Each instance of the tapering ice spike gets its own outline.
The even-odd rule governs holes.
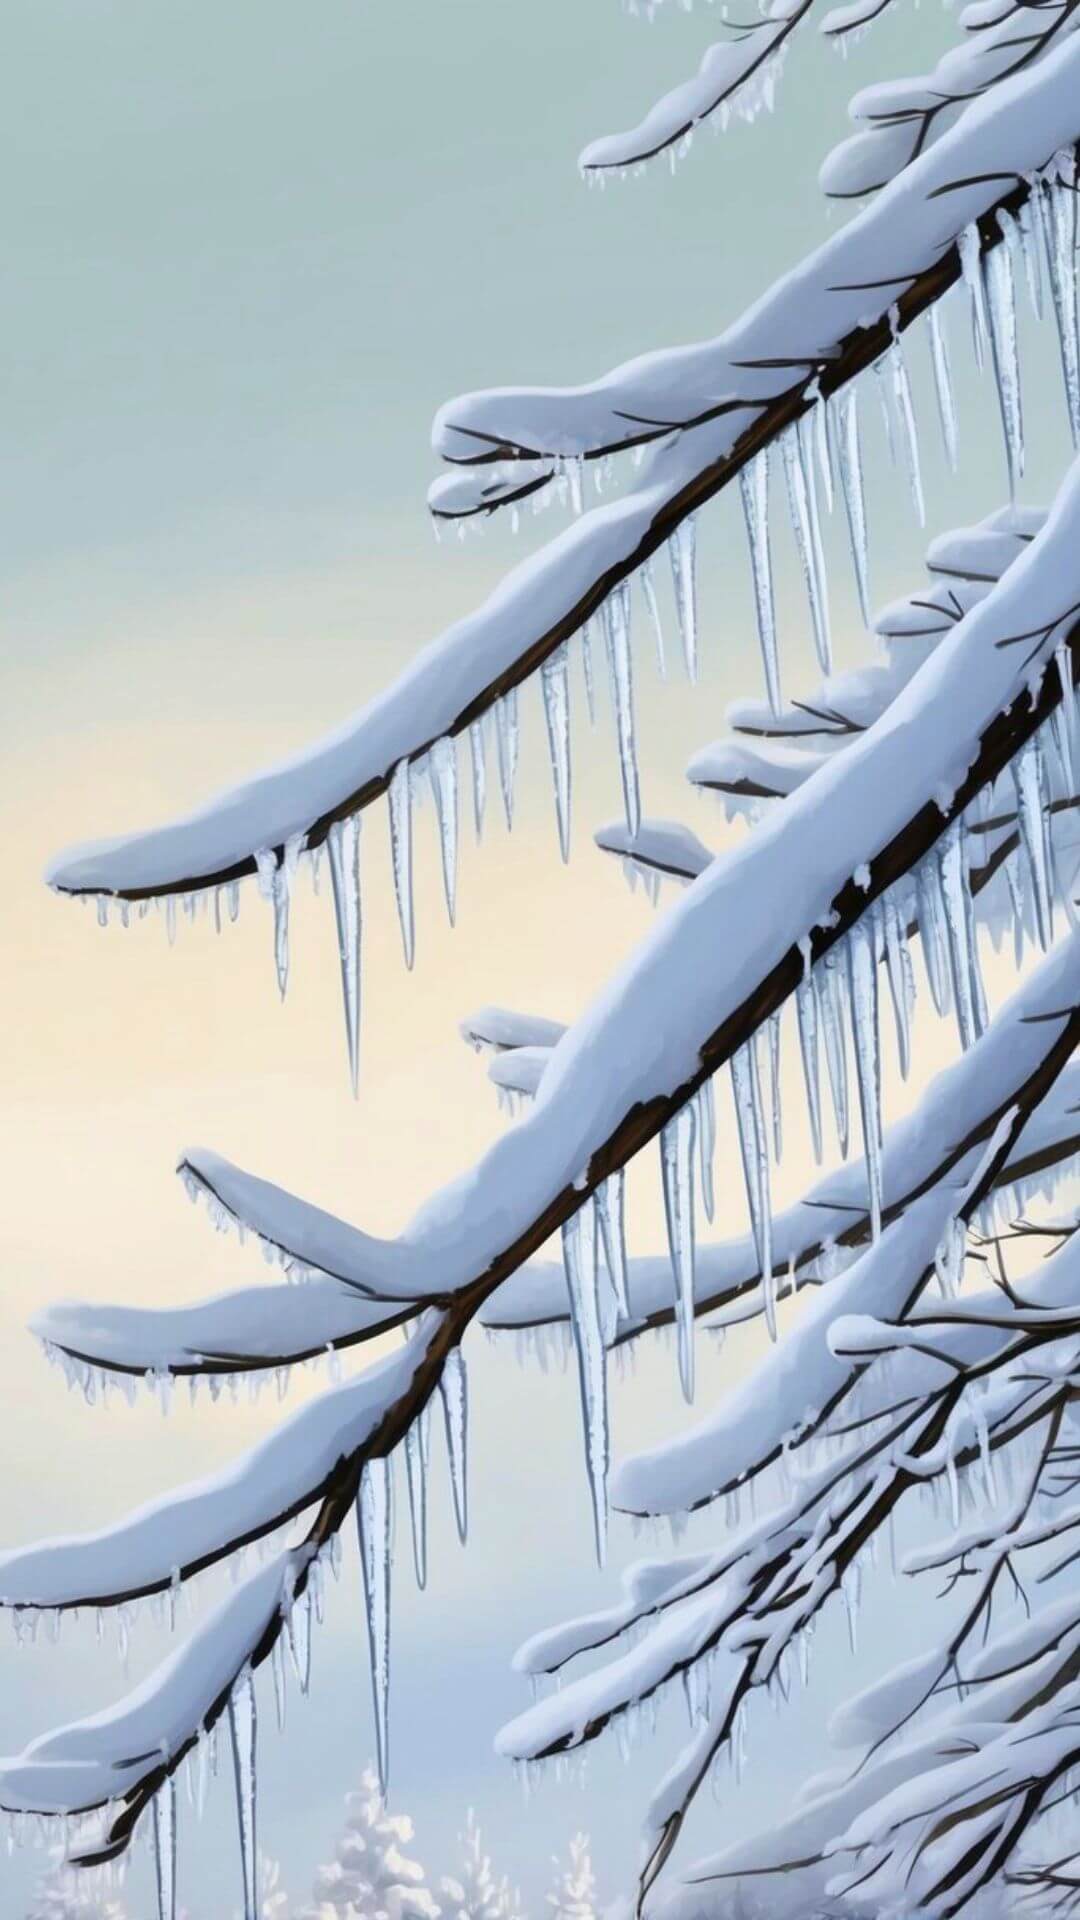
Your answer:
[[[698,1154],[703,1208],[707,1219],[710,1223],[714,1220],[715,1204],[714,1164],[716,1145],[715,1091],[712,1079],[708,1078],[703,1083],[696,1097],[698,1129]]]
[[[910,1069],[911,1051],[911,1018],[914,1006],[914,976],[906,928],[895,895],[890,891],[884,897],[882,904],[882,917],[887,975],[895,1019],[898,1059],[902,1078],[906,1078]]]
[[[454,1347],[449,1352],[440,1378],[439,1387],[443,1409],[455,1519],[459,1540],[464,1544],[467,1536],[468,1514],[467,1448],[468,1444],[468,1389],[465,1362],[460,1347]]]
[[[1076,794],[1076,705],[1073,682],[1071,650],[1067,642],[1061,641],[1055,649],[1054,660],[1062,696],[1056,711],[1060,719],[1059,737],[1059,749],[1070,794]]]
[[[283,1634],[279,1632],[275,1638],[271,1652],[271,1666],[277,1728],[279,1732],[285,1732],[287,1709],[287,1684],[285,1666],[285,1643]]]
[[[820,535],[816,547],[811,522],[810,481],[802,435],[794,426],[781,439],[788,507],[809,606],[816,654],[824,671],[829,654],[828,618],[823,599],[823,587],[819,572]]]
[[[919,928],[925,969],[932,999],[936,1012],[943,1017],[951,1010],[951,973],[949,961],[947,926],[939,865],[932,853],[920,863],[917,874]]]
[[[678,526],[668,542],[677,619],[687,677],[693,683],[697,678],[696,529],[694,515],[688,515]]]
[[[428,1496],[428,1467],[430,1451],[430,1404],[426,1404],[408,1430],[405,1439],[406,1468],[415,1572],[418,1587],[422,1590],[426,1587],[428,1564],[427,1534]]]
[[[412,775],[409,759],[401,759],[394,768],[388,784],[388,799],[393,880],[406,966],[411,970],[415,957],[415,942],[412,857]]]
[[[469,727],[469,741],[472,784],[474,833],[477,844],[482,840],[487,788],[486,749],[484,724],[486,716],[480,715]]]
[[[630,604],[628,584],[624,581],[613,589],[604,604],[606,646],[617,735],[626,824],[630,834],[636,834],[640,825],[640,791],[636,748],[631,651],[630,646]]]
[[[244,1895],[243,1920],[259,1920],[257,1828],[257,1765],[256,1761],[257,1717],[254,1684],[250,1671],[246,1668],[236,1682],[229,1697],[228,1710],[232,1746]]]
[[[1080,337],[1078,331],[1077,278],[1076,254],[1077,234],[1076,194],[1072,185],[1052,184],[1035,190],[1045,196],[1042,200],[1049,276],[1058,330],[1064,381],[1074,445],[1080,443]]]
[[[685,1400],[692,1401],[694,1389],[694,1288],[695,1266],[694,1177],[694,1155],[696,1132],[696,1115],[694,1102],[687,1102],[661,1132],[661,1157],[665,1211],[669,1249],[675,1281],[675,1311],[677,1328],[680,1381]]]
[[[376,1740],[377,1771],[383,1796],[387,1791],[389,1772],[390,1598],[393,1511],[392,1465],[387,1457],[375,1457],[364,1463],[357,1503],[357,1520],[363,1579],[367,1635],[370,1661]]]
[[[811,1138],[815,1161],[820,1165],[823,1149],[819,1060],[819,1030],[817,996],[807,960],[807,971],[796,989],[796,1016],[807,1101]]]
[[[592,621],[586,621],[581,629],[582,649],[582,663],[586,697],[586,706],[590,724],[595,726],[596,714],[595,678],[592,645]]]
[[[1010,497],[1014,502],[1024,469],[1024,433],[1012,259],[1007,245],[1000,244],[988,254],[985,264],[985,276],[993,367],[1006,450]]]
[[[260,893],[271,903],[273,913],[275,970],[280,994],[283,1001],[287,992],[289,969],[289,933],[290,875],[283,856],[280,860],[273,849],[262,849],[255,852],[255,859]]]
[[[958,237],[957,242],[963,278],[969,290],[973,343],[977,365],[980,370],[984,367],[989,330],[983,269],[982,241],[978,225],[972,222]]]
[[[310,1686],[312,1641],[311,1624],[311,1596],[310,1587],[306,1587],[295,1600],[286,1618],[286,1631],[290,1654],[301,1692],[306,1695]]]
[[[666,667],[665,646],[656,588],[655,576],[652,559],[648,558],[642,565],[639,574],[642,590],[655,638],[658,669],[661,680],[666,678]]]
[[[739,483],[750,553],[756,620],[769,704],[774,714],[780,711],[781,697],[771,556],[769,540],[769,504],[768,497],[769,457],[767,447],[739,470]]]
[[[816,468],[811,436],[811,417],[803,414],[796,425],[803,471],[805,475],[810,527],[810,545],[816,602],[820,609],[820,632],[816,622],[814,626],[815,647],[819,664],[826,675],[832,672],[832,645],[829,609],[827,568],[821,526]]]
[[[606,1556],[608,1515],[608,1479],[610,1463],[610,1438],[607,1379],[607,1354],[602,1331],[595,1216],[591,1197],[562,1226],[562,1246],[578,1371],[586,1463],[593,1514],[597,1561],[603,1566]]]
[[[1010,764],[1016,795],[1021,838],[1034,902],[1036,931],[1040,946],[1045,953],[1053,939],[1053,903],[1047,835],[1046,786],[1041,743],[1037,734],[1029,739]]]
[[[957,418],[948,347],[941,301],[934,301],[928,309],[928,323],[935,392],[945,451],[951,470],[956,472],[958,464],[958,441]]]
[[[1020,207],[1017,224],[1031,307],[1036,318],[1042,320],[1044,313],[1044,288],[1042,267],[1041,224],[1036,218],[1035,204],[1037,189],[1033,189]],[[997,217],[1003,233],[1008,233],[1005,223],[1008,216],[1002,211]]]
[[[858,416],[858,401],[856,387],[849,385],[839,396],[839,426],[837,444],[837,460],[848,528],[860,610],[864,623],[869,626],[871,617],[869,592],[867,526]]]
[[[831,948],[816,965],[812,976],[818,989],[818,1011],[838,1139],[842,1157],[847,1158],[849,1140],[849,1105],[845,1022],[846,982],[843,976],[841,955]]]
[[[428,772],[435,807],[439,838],[441,867],[447,912],[451,927],[455,923],[458,849],[458,777],[456,742],[448,737],[442,737],[433,744],[428,756]]]
[[[886,360],[882,358],[875,362],[872,369],[878,394],[890,467],[895,467],[897,458],[897,447],[891,388],[891,383],[887,377]]]
[[[541,682],[553,779],[560,850],[563,863],[568,862],[570,849],[571,761],[569,691],[569,668],[567,648],[564,642],[541,665]]]
[[[611,1281],[618,1312],[625,1319],[629,1319],[631,1312],[628,1289],[625,1216],[625,1170],[620,1168],[600,1185],[595,1195],[596,1213],[600,1231],[605,1261]]]
[[[819,392],[814,406],[806,417],[812,424],[812,432],[816,450],[818,471],[820,475],[827,511],[832,514],[835,503],[834,464],[831,403],[826,395]]]
[[[909,486],[920,526],[924,526],[926,517],[917,429],[909,377],[900,339],[895,336],[888,355],[889,374],[904,447]]]
[[[519,748],[518,691],[515,685],[495,705],[497,753],[501,792],[507,829],[512,828],[516,776]]]
[[[339,956],[351,1087],[355,1097],[358,1086],[361,997],[361,941],[362,923],[359,858],[360,840],[360,814],[354,814],[332,824],[328,832],[327,843]]]
[[[867,1175],[872,1240],[879,1239],[881,1228],[881,1100],[876,935],[875,915],[871,907],[852,927],[846,939],[853,1041]]]
[[[584,510],[584,458],[569,456],[564,464],[568,482],[572,509],[575,516],[580,516]]]
[[[153,1829],[155,1880],[158,1920],[175,1920],[177,1871],[176,1848],[176,1801],[174,1777],[170,1773],[153,1798]]]
[[[736,1120],[750,1217],[751,1231],[763,1280],[772,1268],[771,1230],[771,1207],[767,1137],[755,1036],[732,1056],[730,1063]]]
[[[982,1031],[981,1007],[983,999],[981,983],[976,984],[979,964],[971,899],[967,884],[963,831],[960,823],[953,823],[940,838],[935,852],[941,883],[941,894],[944,907],[953,997],[961,1043],[965,1050],[974,1045]]]

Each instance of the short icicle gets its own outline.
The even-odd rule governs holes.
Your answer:
[[[459,1539],[464,1545],[468,1527],[468,1490],[467,1467],[468,1425],[468,1389],[465,1359],[458,1345],[451,1349],[447,1357],[438,1383],[443,1409],[455,1520]]]
[[[845,1022],[846,982],[841,973],[841,957],[831,948],[814,968],[813,979],[817,988],[819,1022],[822,1036],[838,1141],[842,1158],[847,1158],[849,1142],[849,1106]]]
[[[604,1255],[618,1312],[625,1319],[630,1319],[631,1311],[628,1289],[628,1268],[626,1246],[625,1207],[625,1169],[619,1168],[596,1190],[595,1202]]]
[[[361,997],[361,945],[362,923],[359,855],[360,845],[360,814],[354,814],[331,825],[327,838],[328,852],[340,965],[351,1087],[355,1097],[358,1088]]]
[[[936,849],[944,910],[953,998],[961,1044],[966,1050],[974,1045],[985,1028],[985,1001],[980,974],[972,905],[966,877],[963,825],[955,821],[941,837]]]
[[[668,542],[677,619],[687,677],[692,682],[696,682],[698,670],[697,647],[696,550],[696,526],[694,516],[689,514],[678,526]],[[650,611],[654,613],[655,593]]]
[[[567,648],[564,642],[542,663],[540,674],[553,780],[560,850],[563,862],[568,863],[570,848],[571,768],[571,750],[569,688],[569,666]]]
[[[175,1920],[177,1872],[176,1847],[176,1798],[174,1777],[170,1773],[153,1799],[153,1825],[154,1859],[158,1920]]]
[[[472,785],[474,833],[475,840],[479,844],[482,838],[486,805],[487,781],[485,728],[486,715],[482,714],[469,727],[469,742]]]
[[[809,956],[804,954],[805,972],[796,989],[796,1017],[813,1152],[816,1164],[821,1164],[823,1146],[819,1056],[819,1021],[816,989],[810,970]]]
[[[669,1250],[675,1281],[675,1310],[677,1327],[680,1381],[685,1400],[692,1401],[694,1389],[694,1289],[695,1267],[694,1156],[696,1133],[696,1104],[692,1101],[686,1103],[662,1131],[660,1141],[664,1200]]]
[[[1046,952],[1053,939],[1053,909],[1045,800],[1045,772],[1041,743],[1037,733],[1026,742],[1010,764],[1017,802],[1021,839],[1035,906],[1036,930],[1041,948]]]
[[[394,768],[388,784],[388,795],[393,881],[406,967],[412,969],[415,956],[412,855],[412,775],[409,759],[401,759]]]
[[[895,1021],[898,1061],[902,1078],[906,1079],[910,1068],[911,1052],[911,1018],[914,1007],[914,976],[906,930],[894,892],[888,891],[882,901],[882,917],[887,975]]]
[[[434,743],[428,756],[428,773],[435,806],[439,837],[441,870],[448,917],[451,925],[455,923],[458,850],[458,779],[456,742],[448,737],[442,737]]]
[[[393,1506],[392,1464],[387,1457],[377,1456],[365,1462],[357,1502],[357,1519],[362,1569],[375,1724],[377,1769],[382,1793],[387,1793],[389,1770],[390,1601]]]
[[[750,553],[757,628],[763,663],[767,695],[772,713],[780,713],[781,698],[771,554],[769,541],[768,498],[769,458],[767,447],[739,470],[739,482]]]
[[[715,1193],[714,1166],[716,1147],[716,1121],[714,1084],[711,1077],[703,1082],[696,1097],[698,1130],[697,1143],[703,1209],[707,1220],[712,1223],[715,1212]]]
[[[254,1684],[250,1670],[245,1669],[239,1677],[229,1697],[228,1709],[232,1746],[244,1893],[243,1920],[259,1920],[257,1830],[256,1818],[257,1780],[256,1746],[257,1738],[257,1717]]]
[[[753,1238],[766,1299],[770,1297],[768,1278],[772,1271],[771,1208],[767,1135],[755,1035],[731,1057],[730,1066],[737,1127]]]
[[[427,1534],[428,1500],[428,1472],[430,1456],[430,1407],[428,1403],[409,1428],[405,1440],[405,1455],[415,1573],[418,1587],[422,1590],[426,1587],[428,1564]]]
[[[614,588],[604,603],[605,635],[617,736],[626,825],[630,834],[636,834],[640,826],[640,791],[636,749],[631,652],[630,645],[630,601],[628,584],[624,581]]]
[[[519,749],[518,691],[514,686],[497,703],[495,709],[497,756],[505,820],[508,831],[512,828],[516,774]]]
[[[606,1352],[601,1319],[596,1221],[592,1199],[587,1197],[580,1208],[562,1225],[562,1246],[578,1372],[586,1464],[593,1514],[595,1542],[598,1564],[603,1565],[606,1558],[608,1517],[608,1478],[610,1463],[610,1439]]]
[[[280,996],[284,1000],[287,991],[289,972],[289,916],[291,875],[283,852],[281,859],[273,849],[260,849],[255,854],[259,890],[271,905],[273,913],[273,926],[275,969]]]

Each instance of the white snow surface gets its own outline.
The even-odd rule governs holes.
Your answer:
[[[631,832],[622,821],[608,823],[595,830],[594,839],[600,849],[664,874],[690,878],[697,877],[712,861],[714,854],[692,830],[677,822],[655,818],[642,819],[636,832]]]

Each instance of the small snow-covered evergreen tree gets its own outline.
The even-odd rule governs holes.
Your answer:
[[[545,499],[569,509],[564,525],[344,728],[166,827],[74,850],[54,863],[51,885],[126,918],[153,902],[234,915],[249,879],[269,904],[277,981],[286,988],[296,871],[327,861],[354,1087],[359,1055],[362,813],[385,798],[404,957],[414,957],[413,814],[420,787],[433,791],[446,907],[455,916],[462,746],[478,832],[491,768],[511,822],[524,683],[539,690],[562,856],[571,851],[571,653],[591,708],[601,652],[610,682],[624,818],[595,835],[632,873],[686,889],[591,1004],[569,1023],[487,1007],[464,1023],[502,1092],[532,1105],[398,1236],[379,1238],[201,1149],[180,1163],[186,1185],[308,1279],[304,1288],[251,1287],[183,1310],[58,1306],[37,1329],[77,1379],[258,1376],[406,1327],[407,1341],[292,1416],[221,1479],[194,1484],[97,1535],[11,1552],[0,1561],[0,1602],[23,1611],[121,1607],[172,1588],[300,1516],[302,1526],[129,1698],[0,1765],[0,1804],[99,1822],[79,1857],[115,1858],[152,1808],[162,1920],[173,1920],[177,1774],[222,1717],[232,1736],[247,1920],[255,1918],[255,1674],[290,1651],[305,1682],[316,1584],[342,1530],[358,1511],[381,1779],[388,1752],[391,1511],[396,1477],[408,1488],[417,1576],[424,1584],[430,1409],[442,1400],[458,1530],[467,1526],[465,1340],[470,1330],[566,1334],[574,1343],[597,1552],[603,1558],[611,1505],[636,1517],[711,1516],[708,1548],[631,1567],[610,1609],[533,1637],[519,1659],[534,1679],[575,1671],[499,1735],[506,1757],[529,1764],[582,1749],[667,1689],[684,1691],[691,1725],[648,1806],[637,1910],[692,1920],[766,1908],[771,1920],[916,1911],[944,1920],[1006,1899],[1055,1906],[1074,1892],[1075,1837],[1058,1835],[1080,1764],[1080,1623],[1071,1539],[1080,1522],[1080,1239],[1075,1212],[1026,1218],[1080,1149],[1080,940],[1076,913],[1080,644],[1080,461],[1065,454],[1052,503],[1023,502],[1022,298],[1062,366],[1066,436],[1080,445],[1080,318],[1077,295],[1080,8],[1076,0],[969,0],[954,44],[931,73],[865,88],[852,104],[857,127],[824,161],[825,192],[863,205],[712,340],[643,354],[579,386],[505,385],[453,399],[436,417],[435,518],[460,521]],[[739,1757],[766,1695],[783,1703],[824,1613],[856,1612],[865,1567],[912,1514],[924,1540],[903,1568],[945,1589],[924,1654],[837,1708],[829,1734],[847,1754],[765,1832],[748,1834],[732,1786],[707,1859],[665,1872],[704,1782]],[[670,558],[674,623],[691,680],[708,630],[695,595],[695,543],[710,502],[731,487],[741,502],[765,697],[738,700],[687,774],[749,827],[714,844],[644,811],[637,753],[631,587],[659,629],[658,556]],[[946,300],[954,291],[1002,423],[1001,506],[967,526],[962,499],[927,551],[928,581],[875,615],[870,603],[862,398],[875,385],[918,518],[927,508],[910,363],[921,330],[947,460],[959,455]],[[674,1326],[683,1391],[694,1394],[697,1322],[760,1322],[773,1344],[684,1435],[610,1468],[608,1353]],[[813,18],[815,0],[763,4],[629,132],[591,143],[585,172],[633,169],[709,120],[754,115]],[[434,1912],[369,1781],[319,1911],[371,1911]],[[774,1205],[785,1051],[802,1063],[807,1130],[825,1171],[795,1206]],[[900,1074],[955,1021],[960,1054],[910,1112],[883,1111],[882,1025],[893,1027]],[[748,1215],[703,1239],[714,1214],[715,1081],[729,1078]],[[863,658],[836,672],[826,575],[830,520],[850,547]],[[626,1178],[656,1145],[669,1241],[659,1253],[626,1245]],[[773,566],[779,491],[806,591],[804,660],[780,642]],[[821,31],[841,43],[886,8],[861,0],[823,14]],[[985,945],[1009,933],[1018,965],[1014,991],[984,980]],[[1052,1256],[1018,1272],[1033,1236]]]
[[[425,1870],[404,1852],[414,1838],[412,1820],[387,1811],[376,1774],[368,1768],[362,1776],[360,1788],[347,1796],[347,1821],[333,1861],[318,1870],[313,1891],[313,1903],[302,1910],[299,1920],[437,1920],[441,1910],[426,1883]]]
[[[497,1879],[490,1858],[484,1850],[478,1823],[474,1811],[470,1808],[461,1842],[460,1877],[444,1877],[440,1884],[444,1920],[525,1920],[519,1899],[507,1877]]]
[[[556,1859],[556,1879],[554,1892],[547,1896],[548,1904],[553,1911],[554,1920],[598,1920],[596,1881],[592,1866],[588,1836],[580,1833],[570,1838],[567,1863],[563,1865]]]

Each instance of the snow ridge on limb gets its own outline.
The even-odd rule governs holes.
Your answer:
[[[697,508],[814,404],[815,394],[834,392],[887,352],[894,336],[952,286],[962,274],[956,236],[975,221],[983,248],[1000,244],[997,205],[1021,207],[1029,193],[1025,176],[1077,140],[1077,46],[1068,42],[1027,74],[1000,86],[847,228],[784,281],[720,342],[634,363],[622,374],[568,396],[484,397],[444,412],[435,437],[449,459],[493,457],[508,435],[516,455],[543,419],[570,458],[655,438],[667,439],[628,494],[592,510],[515,568],[478,612],[456,623],[361,713],[322,743],[168,826],[72,851],[53,863],[48,878],[57,891],[139,899],[210,889],[256,871],[256,853],[269,851],[283,864],[287,847],[319,847],[334,826],[386,792],[395,768],[422,759],[438,739],[457,736],[542,665]],[[912,236],[896,279],[898,235]],[[647,423],[627,428],[626,412]]]

